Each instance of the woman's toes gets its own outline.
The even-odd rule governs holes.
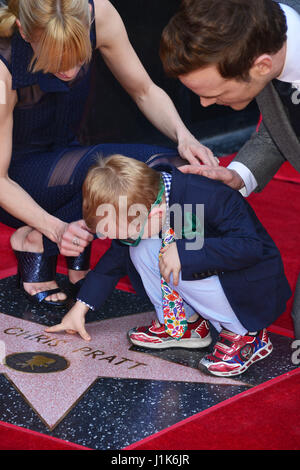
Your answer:
[[[39,293],[59,288],[55,281],[51,283],[38,283],[40,284],[32,283],[24,283],[24,288],[26,292],[33,296]],[[66,299],[67,297],[65,293],[61,292],[47,296],[46,301],[54,301],[52,302],[62,301]]]

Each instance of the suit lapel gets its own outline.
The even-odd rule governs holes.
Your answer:
[[[300,143],[290,123],[281,100],[272,83],[270,83],[260,94],[256,99],[261,112],[263,116],[264,123],[276,145],[284,156],[292,165],[296,170],[300,172]]]
[[[187,177],[182,173],[174,167],[172,169],[172,181],[170,194],[169,198],[169,202],[170,206],[174,205],[175,204],[182,204],[183,202],[183,196],[185,192],[186,183]]]
[[[175,231],[177,237],[191,240],[198,236],[204,237],[204,216],[203,207],[201,204],[201,192],[199,187],[192,200],[186,200],[187,194],[187,190],[186,186],[189,180],[188,176],[183,174],[175,168],[172,170],[172,182],[169,200],[169,205],[172,209],[170,216],[170,225]],[[199,208],[197,207],[197,203],[202,206]],[[177,217],[173,217],[176,213]],[[198,176],[199,179],[203,177]]]
[[[182,237],[183,233],[182,233],[184,225],[184,196],[186,189],[187,176],[182,173],[175,168],[172,168],[172,181],[170,194],[169,199],[169,208],[172,208],[170,215],[170,225],[175,231],[176,236],[180,238]]]

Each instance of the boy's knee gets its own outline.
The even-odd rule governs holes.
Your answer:
[[[130,248],[130,255],[133,262],[141,264],[148,265],[153,262],[157,262],[161,245],[161,239],[145,239],[140,242],[138,246]]]

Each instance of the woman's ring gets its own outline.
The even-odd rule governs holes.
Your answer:
[[[72,242],[74,244],[72,245],[79,246],[80,246],[80,242],[78,238],[76,237],[75,237]]]

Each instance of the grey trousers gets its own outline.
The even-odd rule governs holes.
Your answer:
[[[291,313],[294,325],[295,339],[300,339],[300,273],[299,275],[295,292],[294,301],[292,309],[292,313]]]

